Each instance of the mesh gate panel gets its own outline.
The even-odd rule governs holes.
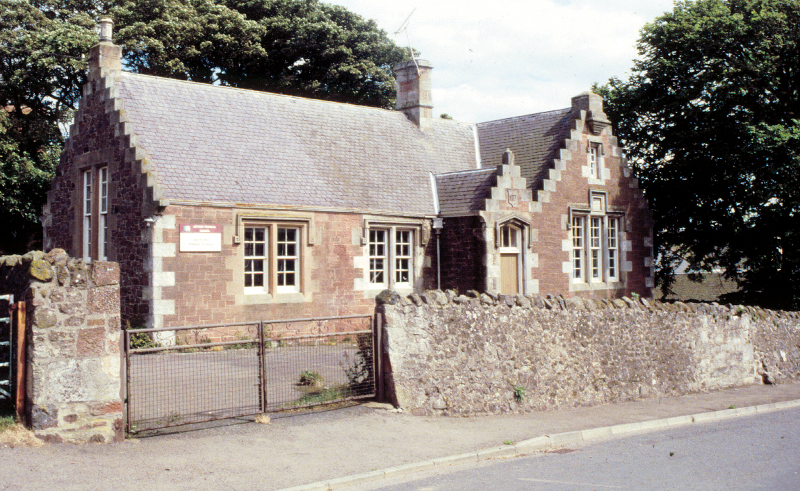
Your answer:
[[[347,342],[332,336],[327,338],[282,339],[277,346],[275,341],[271,342],[272,346],[265,348],[265,362],[266,398],[267,408],[271,410],[285,409],[308,406],[341,400],[374,395],[374,372],[372,364],[372,339],[371,332],[354,335]]]
[[[131,396],[129,400],[130,427],[133,432],[160,427],[214,420],[258,413],[260,406],[259,400],[258,353],[257,348],[185,353],[170,351],[142,354],[130,357],[130,375],[129,388]]]
[[[127,382],[127,432],[134,433],[175,426],[257,414],[268,411],[288,410],[351,399],[370,397],[376,395],[375,352],[371,315],[358,315],[321,318],[277,320],[248,323],[149,329],[130,329],[125,331],[125,346]]]

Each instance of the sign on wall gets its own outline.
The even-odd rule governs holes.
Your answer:
[[[219,225],[180,225],[179,244],[179,248],[180,252],[221,252],[221,243],[222,227]]]

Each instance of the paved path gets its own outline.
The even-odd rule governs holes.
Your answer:
[[[40,448],[0,448],[0,489],[36,490],[40,489],[79,490],[133,489],[164,490],[170,489],[259,490],[280,489],[303,485],[305,489],[325,489],[330,485],[355,483],[350,477],[375,472],[370,477],[378,479],[386,474],[385,469],[406,465],[405,471],[436,465],[436,459],[493,456],[508,453],[536,451],[538,445],[563,445],[579,439],[609,437],[614,431],[600,428],[617,427],[616,433],[646,430],[657,425],[648,422],[690,415],[698,422],[752,412],[748,407],[770,408],[769,404],[792,401],[783,405],[800,405],[800,384],[783,384],[775,386],[753,386],[716,392],[590,407],[514,415],[450,418],[419,417],[362,406],[313,414],[275,417],[270,425],[248,423],[131,441],[116,445],[51,445]],[[693,424],[690,417],[671,421],[683,424]],[[502,445],[510,440],[516,445]]]

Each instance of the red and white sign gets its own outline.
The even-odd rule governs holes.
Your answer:
[[[179,244],[180,252],[221,252],[221,243],[222,227],[219,225],[194,225],[184,224],[180,225]]]

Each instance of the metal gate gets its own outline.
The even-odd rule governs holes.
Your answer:
[[[299,408],[375,396],[377,376],[376,341],[371,314],[317,318],[271,320],[258,322],[125,330],[124,341],[126,368],[126,428],[129,434],[169,427]]]
[[[24,389],[25,343],[24,339],[25,331],[25,302],[14,303],[14,295],[5,294],[0,296],[0,410],[14,409],[18,417],[22,418],[24,407]]]

